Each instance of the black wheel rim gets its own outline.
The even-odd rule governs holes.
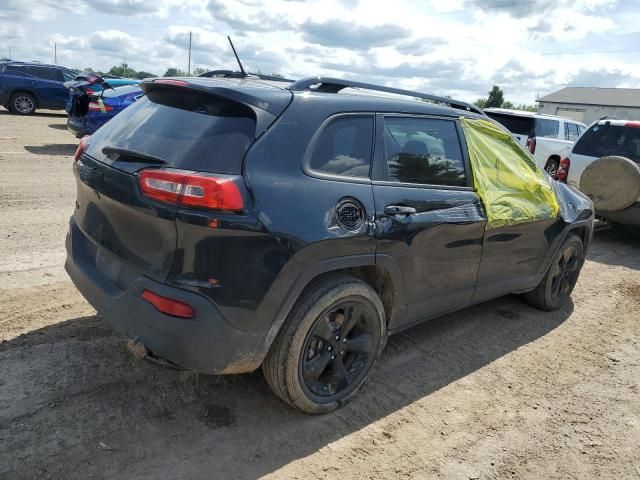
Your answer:
[[[581,259],[578,250],[575,246],[571,245],[564,250],[555,263],[551,276],[551,295],[556,299],[568,297],[571,293],[577,281],[579,273]]]
[[[300,364],[300,377],[305,388],[313,397],[317,397],[322,401],[334,401],[354,390],[363,380],[375,359],[380,340],[379,318],[374,306],[355,297],[342,300],[322,313],[315,322],[305,341]]]
[[[558,167],[556,163],[554,162],[552,162],[548,164],[545,169],[550,176],[555,177],[555,176],[557,173]]]

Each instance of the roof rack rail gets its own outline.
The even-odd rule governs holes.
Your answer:
[[[254,74],[250,72],[248,74],[244,74],[241,72],[229,70],[211,70],[213,71],[208,71],[199,75],[199,77],[210,77],[237,78],[249,78],[265,80],[287,82],[291,83],[293,80],[282,77],[278,77],[270,75],[258,74]]]
[[[357,88],[419,98],[448,105],[454,108],[477,113],[485,115],[479,108],[465,102],[445,97],[413,91],[348,80],[328,77],[309,77],[297,81],[286,87],[292,91],[301,91],[310,90],[328,93],[336,93],[345,88]]]

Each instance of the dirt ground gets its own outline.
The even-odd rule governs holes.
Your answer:
[[[640,478],[640,237],[610,231],[598,232],[573,297],[573,303],[561,311],[543,314],[512,296],[476,306],[391,337],[374,378],[353,403],[333,414],[313,418],[293,411],[270,393],[260,373],[227,377],[198,376],[134,360],[126,350],[124,338],[102,322],[74,288],[64,272],[64,237],[76,194],[70,161],[77,141],[65,129],[65,116],[49,113],[23,118],[0,111],[0,479],[164,478],[292,478],[305,479],[432,478],[465,479],[541,478],[606,479]]]

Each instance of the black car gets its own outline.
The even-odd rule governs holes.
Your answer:
[[[64,109],[69,95],[68,89],[64,86],[64,82],[75,78],[78,72],[62,66],[36,63],[10,61],[5,63],[0,63],[0,104],[13,113],[27,115],[34,113],[38,108],[49,109]]]
[[[141,84],[146,95],[80,144],[76,156],[77,200],[67,239],[66,269],[77,287],[103,318],[130,338],[135,351],[203,373],[232,374],[262,369],[272,390],[287,403],[311,414],[331,411],[355,396],[381,355],[387,336],[430,318],[509,293],[523,293],[530,302],[546,311],[559,308],[569,300],[592,235],[593,205],[585,196],[547,178],[523,153],[524,171],[545,176],[539,186],[553,190],[557,209],[529,221],[488,223],[495,213],[528,214],[523,198],[529,194],[514,187],[494,200],[496,208],[482,199],[464,125],[475,121],[488,130],[494,125],[472,106],[448,98],[335,79],[313,78],[288,84],[254,79],[150,79]],[[507,153],[525,152],[498,126]],[[498,182],[512,182],[520,176],[496,171]]]

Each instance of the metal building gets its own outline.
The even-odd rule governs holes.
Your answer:
[[[604,116],[614,116],[623,119],[640,120],[640,89],[619,88],[571,87],[567,87],[537,99],[539,113],[558,115],[580,121],[588,125]]]

